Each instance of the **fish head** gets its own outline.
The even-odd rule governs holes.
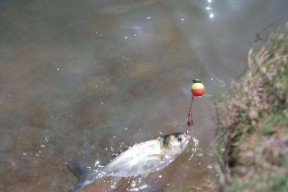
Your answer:
[[[186,148],[188,145],[189,141],[191,138],[191,136],[186,133],[188,132],[176,132],[178,133],[174,133],[166,135],[161,138],[161,149],[164,154],[170,156],[177,156],[181,154]]]

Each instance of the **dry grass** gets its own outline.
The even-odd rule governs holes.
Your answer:
[[[218,150],[220,159],[219,170],[221,171],[220,176],[220,182],[222,185],[230,184],[230,187],[224,187],[225,191],[284,191],[288,186],[286,179],[288,175],[288,99],[288,29],[283,29],[272,35],[265,43],[263,43],[259,48],[255,47],[249,51],[248,60],[249,69],[239,82],[233,84],[233,94],[224,101],[217,105],[218,119],[218,130],[217,134],[218,142]]]

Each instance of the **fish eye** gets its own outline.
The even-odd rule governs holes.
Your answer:
[[[176,139],[180,142],[183,140],[181,139],[183,138],[179,137]]]

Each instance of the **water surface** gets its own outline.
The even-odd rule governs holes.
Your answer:
[[[192,79],[199,78],[204,82],[208,94],[204,97],[195,99],[193,106],[193,118],[196,124],[190,129],[198,140],[201,148],[208,149],[213,145],[215,126],[212,120],[213,108],[209,95],[217,95],[222,88],[219,79],[228,85],[238,76],[245,71],[248,50],[255,39],[257,33],[271,30],[286,23],[288,18],[288,1],[282,0],[230,1],[218,0],[211,1],[133,0],[88,0],[78,1],[50,0],[10,1],[4,0],[0,2],[0,163],[0,191],[14,192],[29,191],[69,191],[76,180],[63,164],[69,159],[91,166],[97,161],[104,165],[110,158],[114,151],[125,145],[129,145],[164,134],[179,131],[185,131],[186,118],[191,96],[190,89]],[[199,151],[194,153],[190,150],[161,172],[151,174],[143,183],[149,186],[141,191],[185,191],[192,188],[203,189],[218,177],[212,167],[214,160],[211,154]],[[83,191],[113,191],[105,181],[99,181]],[[124,180],[117,190],[127,191],[131,189],[131,181]]]

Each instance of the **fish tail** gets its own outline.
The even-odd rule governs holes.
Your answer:
[[[77,181],[72,190],[70,191],[73,192],[78,192],[87,185],[91,183],[96,180],[96,179],[100,177],[96,175],[98,174],[95,174],[95,171],[91,169],[84,166],[78,164],[74,162],[68,161],[69,162],[65,163],[69,170],[77,177]]]

